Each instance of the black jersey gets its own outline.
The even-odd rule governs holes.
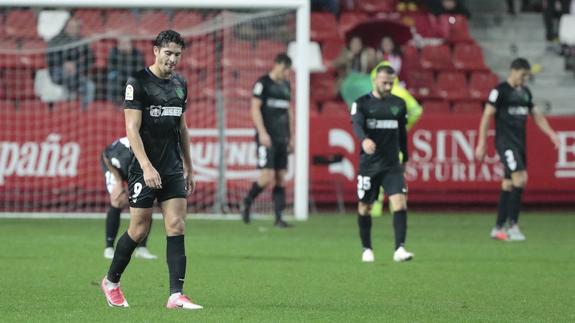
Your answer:
[[[526,121],[533,108],[532,95],[529,89],[526,86],[514,88],[507,82],[503,82],[494,88],[491,92],[489,96],[488,102],[496,108],[495,120],[496,124],[496,146],[501,148],[506,147],[511,147],[521,149],[525,149],[526,127]]]
[[[383,170],[395,168],[400,166],[400,151],[403,155],[403,163],[408,160],[406,123],[407,117],[407,112],[405,101],[399,97],[394,95],[390,95],[381,99],[376,97],[370,93],[359,98],[353,103],[351,111],[354,130],[361,143],[366,137],[374,141],[376,145],[376,150],[374,154],[368,155],[361,148],[360,159],[360,169],[370,172],[378,172]]]
[[[147,157],[161,176],[183,173],[183,168],[180,143],[180,119],[186,108],[187,92],[187,83],[181,76],[174,74],[168,79],[161,79],[155,76],[149,69],[148,67],[137,72],[128,79],[125,92],[125,109],[136,109],[142,111],[142,117],[141,126],[139,131]],[[134,157],[130,172],[142,173],[139,163]]]
[[[111,144],[107,146],[102,154],[105,158],[109,160],[111,165],[117,169],[118,169],[123,180],[128,180],[128,170],[134,156],[130,148],[129,142],[127,137],[123,137],[115,141]]]
[[[289,112],[291,96],[291,89],[288,81],[276,82],[271,79],[269,75],[264,75],[258,79],[253,88],[253,96],[262,101],[261,111],[265,128],[274,143],[287,143],[290,138]]]

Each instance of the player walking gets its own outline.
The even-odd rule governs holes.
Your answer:
[[[187,99],[187,82],[174,72],[185,46],[183,38],[175,31],[168,30],[160,32],[154,42],[155,64],[136,73],[128,80],[125,91],[125,115],[127,136],[134,155],[128,176],[130,209],[131,217],[128,231],[120,237],[107,275],[102,281],[101,287],[110,306],[127,307],[128,304],[120,288],[120,278],[128,264],[135,248],[148,232],[152,218],[153,202],[157,199],[162,210],[167,237],[167,262],[169,274],[170,295],[166,308],[201,309],[202,306],[195,304],[182,293],[186,269],[186,261],[184,236],[186,209],[186,196],[193,191],[195,186],[184,111]]]
[[[528,87],[524,85],[530,73],[531,68],[529,62],[523,58],[517,58],[511,64],[511,69],[506,81],[496,86],[490,93],[479,127],[479,138],[475,153],[477,160],[482,161],[486,153],[486,140],[491,118],[495,116],[496,131],[495,140],[496,149],[505,169],[505,175],[501,185],[501,189],[496,225],[491,232],[491,238],[500,240],[522,241],[526,239],[524,235],[520,230],[518,224],[522,195],[527,181],[526,158],[526,127],[527,115],[532,114],[535,123],[550,139],[557,149],[560,145],[556,134],[550,126],[539,108],[532,103],[532,95]],[[509,219],[509,228],[505,230],[504,225]]]
[[[358,207],[358,222],[360,237],[363,248],[362,261],[367,262],[374,262],[371,240],[372,217],[370,213],[372,205],[378,196],[380,188],[383,184],[390,201],[394,216],[393,223],[395,234],[395,244],[394,261],[399,262],[411,260],[414,255],[404,249],[404,245],[406,240],[407,220],[406,186],[404,180],[402,163],[408,162],[406,119],[407,121],[406,101],[390,93],[397,74],[391,66],[379,66],[376,73],[375,86],[372,92],[357,99],[352,105],[351,112],[354,131],[360,142],[362,148],[360,156],[357,191],[359,200]],[[400,151],[404,159],[400,162]]]
[[[105,176],[106,189],[110,197],[110,204],[108,208],[106,219],[106,247],[104,251],[104,257],[107,259],[112,259],[114,254],[114,244],[120,224],[120,217],[122,209],[128,205],[128,197],[124,186],[128,179],[128,168],[134,156],[129,147],[129,142],[127,137],[122,137],[106,147],[101,156],[101,167]],[[151,254],[147,247],[148,234],[139,244],[135,251],[135,257],[145,259],[157,259],[156,255]]]
[[[291,226],[282,219],[282,214],[285,207],[285,187],[284,179],[286,174],[288,161],[288,154],[293,151],[293,113],[290,108],[291,90],[288,78],[292,62],[289,56],[283,53],[277,55],[272,70],[267,74],[259,78],[253,88],[253,96],[251,106],[252,119],[256,129],[256,137],[258,160],[257,168],[261,170],[260,177],[252,186],[244,200],[241,212],[244,223],[250,223],[250,208],[256,197],[267,187],[273,187],[272,194],[275,217],[275,227],[283,228]]]

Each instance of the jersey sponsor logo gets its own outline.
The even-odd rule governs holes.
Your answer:
[[[150,106],[150,116],[154,117],[167,116],[174,116],[178,117],[182,115],[183,109],[182,107],[170,107],[154,106]]]
[[[130,101],[134,99],[134,89],[132,85],[128,84],[126,87],[125,92],[125,100],[126,100]]]
[[[522,106],[518,106],[520,107],[510,107],[508,110],[509,114],[515,116],[524,116],[528,115],[529,111],[528,107]]]
[[[399,128],[399,124],[397,120],[382,120],[372,119],[368,119],[367,118],[366,123],[368,129],[397,129]]]
[[[279,99],[268,99],[266,103],[267,106],[271,108],[276,108],[285,109],[289,108],[290,104],[290,102],[289,100]]]
[[[489,102],[494,103],[496,102],[499,95],[499,93],[497,89],[492,89],[490,93],[488,98]]]
[[[257,96],[260,96],[262,94],[263,88],[263,84],[261,82],[257,82],[254,86],[253,90],[253,94]]]

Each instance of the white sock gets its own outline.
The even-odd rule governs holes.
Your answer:
[[[179,292],[175,293],[174,293],[170,295],[169,299],[172,300],[176,298],[177,298],[183,294]]]
[[[119,286],[119,283],[115,283],[111,282],[106,278],[105,280],[105,284],[106,288],[111,289],[115,288]]]

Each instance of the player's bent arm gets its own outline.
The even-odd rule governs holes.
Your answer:
[[[532,110],[532,114],[534,122],[538,126],[540,130],[548,136],[554,144],[557,149],[559,146],[559,141],[555,132],[550,125],[544,115],[540,108],[538,106],[534,106]]]
[[[262,104],[262,100],[254,97],[251,102],[251,112],[252,120],[256,129],[260,135],[267,134],[265,127],[261,110]]]
[[[132,109],[125,109],[125,121],[127,136],[130,143],[131,148],[142,169],[152,166],[150,161],[145,151],[141,137],[139,132],[141,125],[142,117],[142,113],[140,110]]]
[[[180,145],[182,149],[183,160],[185,169],[190,176],[193,172],[193,165],[191,157],[190,148],[189,138],[187,130],[187,126],[184,113],[182,115],[180,121]]]

